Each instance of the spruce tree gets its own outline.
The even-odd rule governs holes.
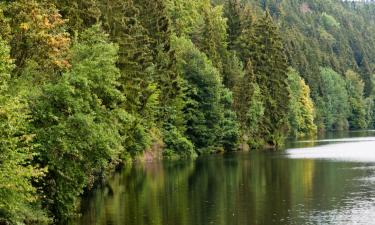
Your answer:
[[[147,34],[146,30],[139,22],[140,13],[138,8],[136,8],[132,0],[119,1],[113,1],[109,4],[102,5],[102,16],[104,29],[109,33],[111,40],[119,45],[119,56],[117,64],[121,72],[121,76],[119,80],[121,84],[120,88],[126,98],[124,105],[125,109],[132,114],[142,118],[146,124],[150,124],[154,118],[155,110],[151,104],[150,100],[154,98],[158,94],[155,88],[154,77],[155,73],[153,62],[153,58],[150,43],[151,41]]]
[[[254,27],[254,31],[252,32],[246,29],[244,30],[242,39],[246,37],[250,39],[247,46],[243,46],[244,50],[242,54],[243,58],[249,57],[252,63],[257,82],[264,97],[265,112],[261,127],[262,132],[268,143],[272,146],[278,147],[282,143],[287,123],[287,116],[289,100],[289,92],[287,84],[287,78],[288,66],[282,40],[280,36],[279,29],[273,21],[268,11],[267,11],[264,16],[256,21]]]
[[[183,119],[181,110],[184,106],[184,102],[182,98],[183,82],[179,73],[176,68],[176,59],[175,50],[171,48],[171,40],[172,36],[171,23],[168,14],[165,0],[148,1],[138,0],[133,0],[140,11],[139,20],[144,28],[145,28],[150,39],[150,46],[152,57],[155,67],[155,74],[154,78],[160,92],[159,99],[159,106],[157,123],[163,127],[178,126],[180,130],[183,130]]]
[[[255,38],[254,23],[255,20],[253,16],[253,13],[249,5],[246,5],[243,10],[242,10],[240,15],[241,21],[241,28],[240,35],[236,37],[233,37],[233,40],[232,47],[236,52],[238,56],[244,64],[245,66],[251,57],[251,51],[252,51],[251,47]]]
[[[227,28],[229,47],[231,49],[233,49],[237,39],[240,35],[242,30],[241,19],[242,6],[241,5],[240,0],[228,0],[226,1],[225,10],[225,16],[227,19]]]
[[[70,33],[79,32],[83,31],[83,30],[92,26],[100,21],[101,14],[100,3],[104,0],[51,0],[59,9],[63,17],[67,19],[68,29]]]
[[[157,79],[163,89],[165,89],[162,84],[166,85],[170,82],[177,78],[176,74],[174,70],[175,62],[175,57],[174,53],[171,48],[171,36],[172,34],[170,21],[167,16],[168,14],[166,6],[164,0],[148,1],[138,0],[134,0],[135,5],[139,10],[139,20],[142,26],[146,29],[150,42],[150,47],[153,61],[157,69]]]
[[[264,106],[262,98],[259,87],[257,83],[255,73],[254,75],[253,67],[250,60],[249,60],[242,76],[237,82],[234,91],[234,109],[237,115],[238,120],[240,125],[242,138],[241,142],[242,146],[248,145],[252,148],[262,147],[263,142],[259,132],[260,123],[264,114]]]

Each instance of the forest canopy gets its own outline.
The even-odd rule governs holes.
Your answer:
[[[328,0],[212,0],[112,0],[16,0],[0,2],[0,224],[40,224],[63,223],[76,216],[81,194],[107,178],[116,167],[135,159],[163,158],[170,159],[194,158],[198,155],[239,150],[282,149],[286,137],[311,137],[322,131],[375,128],[374,70],[375,62],[375,5]]]

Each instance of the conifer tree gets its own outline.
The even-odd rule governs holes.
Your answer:
[[[249,59],[245,71],[240,79],[238,80],[234,90],[234,106],[240,126],[242,134],[242,144],[249,144],[251,148],[262,147],[262,139],[260,136],[259,129],[260,123],[264,114],[264,106],[261,95],[259,87],[256,80],[252,65]]]
[[[264,98],[265,112],[261,127],[261,131],[269,144],[278,147],[278,145],[282,144],[287,122],[287,116],[289,100],[289,93],[287,83],[287,78],[288,66],[282,40],[278,28],[273,21],[268,11],[267,11],[264,16],[256,21],[253,32],[247,29],[244,30],[240,40],[242,40],[246,37],[252,41],[248,41],[248,46],[240,46],[245,49],[242,54],[243,59],[249,58],[253,64],[254,72],[256,75],[256,79]]]
[[[52,0],[59,9],[63,17],[67,19],[68,29],[70,33],[79,32],[83,31],[83,30],[92,26],[100,21],[101,14],[100,3],[103,0]]]
[[[169,19],[170,17],[172,29],[174,34],[179,37],[184,36],[192,38],[198,36],[199,36],[199,29],[203,23],[202,6],[205,5],[205,1],[186,0],[165,0],[167,8],[168,14]]]
[[[175,49],[171,48],[172,29],[170,20],[168,17],[166,2],[163,0],[150,1],[134,0],[135,4],[140,11],[139,19],[143,27],[145,28],[150,39],[150,48],[152,51],[152,57],[155,67],[155,81],[158,85],[158,90],[160,91],[159,100],[159,107],[157,123],[164,127],[178,126],[181,132],[183,129],[183,123],[182,108],[184,107],[183,94],[183,81],[176,67],[176,60]]]
[[[241,19],[242,6],[241,5],[240,0],[228,0],[226,1],[225,10],[225,16],[227,19],[227,28],[229,47],[231,49],[233,49],[237,39],[240,35],[242,30]]]
[[[119,56],[117,64],[121,72],[120,82],[121,86],[120,88],[126,97],[125,105],[125,109],[133,115],[138,115],[144,119],[147,124],[154,119],[155,110],[151,104],[150,100],[154,98],[157,93],[154,81],[155,70],[154,69],[152,52],[150,44],[151,41],[147,34],[147,31],[139,22],[140,13],[138,8],[136,8],[132,0],[119,1],[113,1],[109,4],[102,5],[103,28],[109,33],[111,40],[119,45]]]
[[[240,31],[240,35],[236,37],[233,37],[232,44],[233,42],[232,47],[236,52],[241,60],[245,65],[251,57],[251,50],[252,52],[251,45],[252,45],[255,38],[254,24],[254,20],[253,13],[249,5],[246,5],[242,11],[240,13],[241,24]]]
[[[213,63],[216,68],[223,74],[225,59],[228,55],[227,48],[227,27],[226,20],[223,16],[223,10],[222,6],[218,6],[214,7],[209,3],[207,3],[203,10],[204,19],[204,23],[201,29],[201,36],[200,40],[197,44],[201,50],[206,53]]]

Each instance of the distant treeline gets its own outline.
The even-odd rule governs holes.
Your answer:
[[[375,63],[375,8],[371,5],[356,6],[333,0],[244,1],[236,0],[110,0],[15,0],[0,2],[0,224],[39,224],[64,223],[76,215],[82,193],[102,181],[119,165],[140,157],[189,158],[217,152],[271,148],[280,149],[287,136],[297,137],[312,136],[324,130],[365,129],[374,127],[374,83],[373,70]]]

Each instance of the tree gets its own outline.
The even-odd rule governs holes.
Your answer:
[[[241,4],[239,0],[228,0],[224,3],[226,3],[225,7],[224,14],[227,19],[227,28],[229,47],[231,49],[233,49],[235,45],[237,39],[240,35],[242,31],[242,23],[241,19],[242,8]]]
[[[183,36],[193,38],[199,35],[199,29],[203,26],[204,20],[202,13],[201,13],[203,5],[205,5],[205,1],[183,0],[165,0],[166,8],[167,8],[168,16],[170,19],[173,33],[179,37]]]
[[[240,34],[236,37],[231,37],[230,41],[230,45],[232,49],[234,49],[243,63],[246,64],[247,62],[251,57],[251,53],[252,49],[251,48],[256,35],[254,29],[255,21],[252,10],[251,9],[249,5],[246,5],[242,11],[240,13],[239,11],[240,15],[241,22],[240,31],[237,31],[236,34]]]
[[[174,121],[173,114],[179,111],[183,107],[182,100],[182,80],[176,68],[176,56],[174,51],[171,47],[172,29],[171,22],[168,16],[167,6],[166,1],[162,0],[150,1],[134,0],[135,5],[140,11],[139,19],[143,27],[145,28],[150,39],[150,48],[152,51],[153,60],[155,67],[155,81],[158,85],[158,90],[160,90],[158,120],[159,124],[172,123],[179,123]]]
[[[289,122],[290,132],[292,136],[297,137],[301,137],[315,135],[317,131],[317,128],[314,122],[315,111],[314,104],[310,96],[310,90],[304,81],[297,72],[297,71],[291,68],[288,74],[288,85],[290,89],[290,94],[289,117]]]
[[[48,172],[42,184],[43,191],[46,198],[44,202],[48,208],[59,221],[65,221],[75,213],[79,197],[82,193],[84,188],[92,185],[96,176],[104,172],[108,164],[118,156],[122,150],[121,142],[122,137],[118,130],[116,120],[118,112],[114,110],[123,99],[122,94],[117,90],[118,85],[117,80],[120,74],[116,66],[118,47],[108,41],[108,37],[104,34],[99,26],[95,26],[82,33],[72,49],[72,69],[64,74],[56,83],[52,83],[45,86],[40,96],[33,100],[32,108],[33,123],[39,155],[35,161],[48,168]]]
[[[264,115],[264,105],[259,87],[256,81],[256,79],[251,62],[252,61],[248,61],[247,66],[245,72],[239,80],[235,87],[234,94],[234,106],[240,126],[242,134],[242,144],[249,144],[251,148],[259,148],[264,144],[260,132],[260,124]]]
[[[265,111],[261,125],[261,131],[266,140],[266,142],[272,146],[277,147],[282,144],[287,122],[287,116],[289,101],[289,93],[286,81],[288,68],[283,43],[278,28],[272,20],[270,15],[267,11],[264,16],[256,21],[253,29],[248,28],[243,30],[239,40],[239,48],[243,50],[239,54],[241,59],[246,61],[251,60],[256,79],[262,93]]]
[[[328,130],[343,130],[348,128],[348,123],[347,119],[350,114],[350,107],[348,99],[348,93],[346,89],[346,83],[342,76],[337,73],[330,68],[321,68],[321,72],[320,74],[322,81],[322,95],[318,98],[316,103],[317,109],[317,123],[319,127]]]
[[[366,105],[364,97],[364,83],[361,79],[358,74],[350,70],[345,73],[346,81],[346,88],[348,93],[348,97],[350,108],[350,115],[348,119],[350,129],[363,129],[367,127],[366,114]]]
[[[33,158],[33,146],[32,141],[34,136],[28,132],[28,126],[30,119],[27,109],[27,105],[24,100],[24,96],[10,92],[8,88],[10,81],[10,74],[14,67],[13,62],[10,58],[10,49],[6,42],[0,37],[0,223],[9,224],[22,224],[26,221],[42,224],[48,223],[48,220],[41,208],[39,195],[36,194],[36,190],[32,185],[32,180],[37,181],[43,174],[43,170],[30,164]]]
[[[60,11],[62,16],[67,20],[67,28],[72,35],[74,32],[81,32],[97,23],[99,23],[102,15],[100,7],[100,3],[104,1],[100,0],[53,0],[54,4],[58,7]]]
[[[218,6],[214,7],[209,3],[207,3],[203,10],[204,19],[204,23],[201,29],[201,37],[198,43],[196,43],[200,50],[207,54],[207,55],[213,63],[213,64],[218,70],[222,75],[224,71],[223,67],[224,67],[225,58],[228,57],[227,47],[227,25],[226,20],[223,16],[223,6]]]
[[[70,67],[67,57],[67,52],[70,45],[70,39],[69,34],[65,32],[65,23],[54,4],[46,1],[26,0],[19,0],[10,2],[4,13],[11,16],[9,22],[11,29],[10,37],[11,55],[15,60],[16,70],[16,75],[22,75],[22,71],[30,67],[37,72],[33,73],[36,77],[27,78],[36,83],[42,83],[56,78],[56,73],[60,72]]]
[[[228,130],[227,124],[235,122],[228,121],[224,121],[224,113],[230,114],[229,109],[225,109],[231,101],[231,98],[222,85],[220,75],[218,71],[209,60],[206,55],[201,52],[194,46],[192,42],[183,38],[176,39],[175,45],[178,62],[178,67],[187,83],[186,84],[185,98],[186,104],[184,110],[186,121],[186,134],[195,146],[198,152],[209,152],[216,149],[231,146],[227,139],[231,139],[236,142],[235,132]],[[225,119],[232,120],[234,116],[230,116]],[[233,130],[233,126],[229,128]],[[228,101],[224,99],[229,98]]]
[[[126,110],[137,117],[142,118],[143,122],[146,127],[150,125],[154,119],[155,113],[155,108],[158,103],[150,102],[153,99],[157,99],[158,91],[156,90],[155,71],[153,60],[153,54],[151,48],[151,40],[148,35],[146,30],[139,21],[140,13],[138,8],[136,8],[132,0],[114,1],[109,4],[101,5],[102,10],[103,26],[105,30],[109,33],[111,40],[119,45],[119,56],[117,65],[121,71],[121,76],[119,80],[121,85],[120,89],[126,97],[127,101],[123,103]]]

